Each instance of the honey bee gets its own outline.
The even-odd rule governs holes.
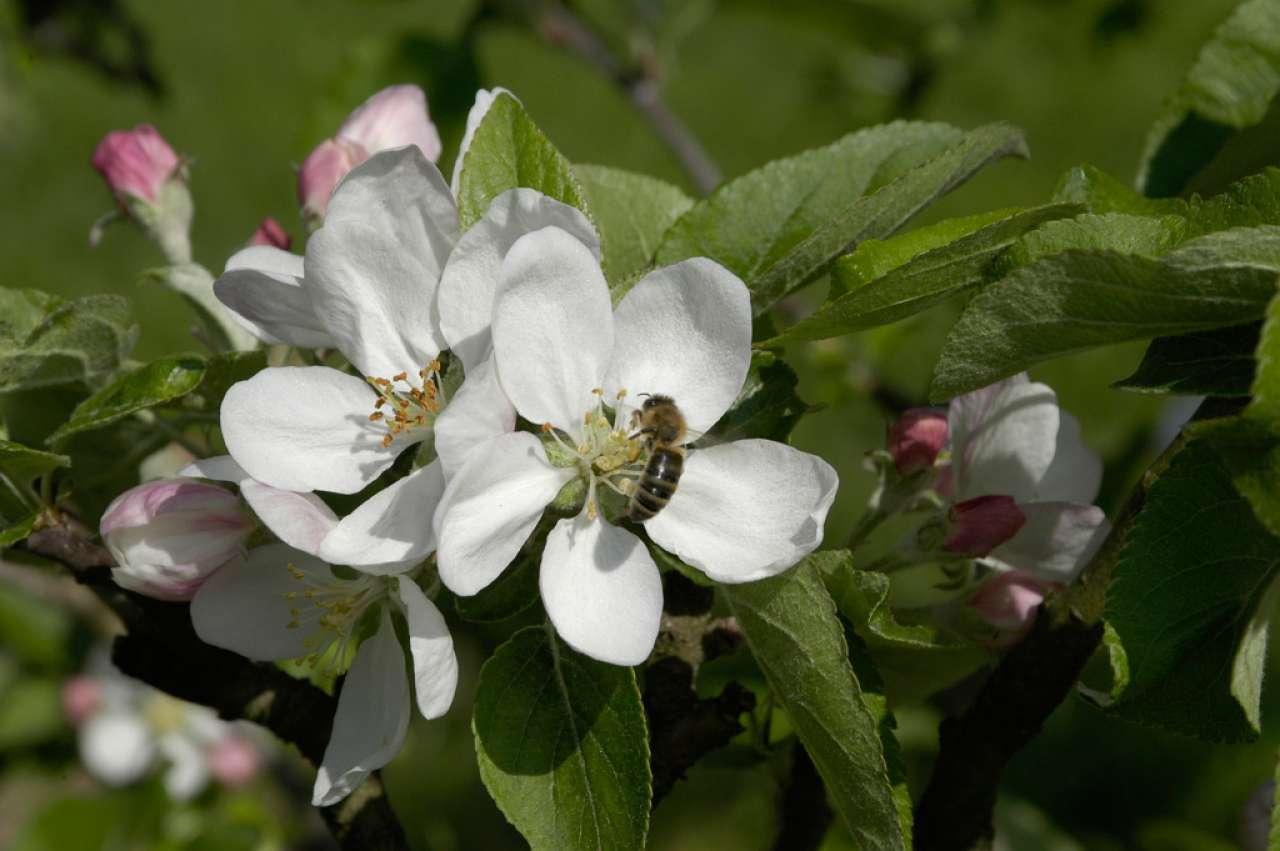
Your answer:
[[[687,434],[686,422],[683,414],[670,396],[654,395],[647,398],[640,409],[632,416],[639,427],[632,437],[645,436],[650,456],[630,500],[627,511],[627,518],[635,522],[643,522],[653,517],[666,506],[677,488],[683,469],[685,451],[680,444]]]

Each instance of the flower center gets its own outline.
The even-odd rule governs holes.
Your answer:
[[[313,668],[335,673],[343,669],[363,615],[373,606],[388,598],[387,578],[360,573],[354,578],[346,579],[335,576],[329,581],[305,573],[290,562],[286,568],[299,585],[298,589],[285,592],[283,596],[291,603],[288,630],[302,629],[308,632],[303,642],[308,654],[302,661]]]
[[[629,499],[637,480],[643,472],[646,450],[646,441],[629,434],[623,423],[616,422],[617,416],[616,409],[608,409],[603,402],[603,389],[597,388],[592,391],[597,396],[597,404],[583,415],[582,441],[574,445],[549,423],[542,425],[543,432],[551,437],[560,451],[555,453],[561,466],[577,466],[583,479],[588,482],[588,493],[585,507],[590,518],[598,517],[597,485],[602,484]],[[621,390],[616,398],[619,402],[625,398],[627,391]]]
[[[388,430],[382,441],[383,447],[389,447],[395,439],[405,434],[430,428],[445,403],[440,362],[433,359],[427,366],[418,371],[418,383],[411,382],[406,372],[398,373],[389,379],[371,376],[365,378],[378,394],[373,413],[367,418],[371,421],[384,423]]]
[[[156,733],[161,735],[180,730],[184,728],[188,707],[176,699],[163,694],[154,694],[149,697],[144,705],[142,714],[147,725]]]

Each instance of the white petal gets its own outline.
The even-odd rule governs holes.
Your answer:
[[[302,257],[270,246],[251,246],[232,256],[228,261],[226,271],[213,283],[214,293],[240,324],[260,339],[268,343],[284,343],[304,348],[325,348],[334,346],[333,339],[315,313],[310,296],[302,282],[304,271]]]
[[[1018,505],[1026,517],[1026,523],[1014,537],[991,552],[988,558],[1013,568],[1025,571],[1045,580],[1066,584],[1072,581],[1095,554],[1110,530],[1110,525],[1101,509],[1095,506],[1060,502],[1037,502]]]
[[[106,711],[91,717],[80,730],[79,745],[81,760],[92,775],[109,786],[127,785],[141,779],[149,770],[155,755],[155,742],[144,720],[138,715],[121,711]]]
[[[414,375],[443,349],[435,308],[436,288],[444,263],[458,237],[457,213],[450,193],[438,171],[415,146],[376,154],[350,172],[334,192],[327,209],[324,225],[307,243],[304,280],[316,312],[346,356],[363,374],[388,378],[404,370]]]
[[[1023,375],[952,401],[949,413],[949,424],[954,467],[956,500],[961,501],[983,495],[1008,495],[1020,503],[1034,500],[1036,486],[1044,476],[1053,459],[1059,427],[1059,410],[1055,394],[1044,384],[1028,382]]]
[[[222,567],[203,584],[192,601],[190,611],[194,630],[205,643],[233,651],[254,660],[269,661],[299,658],[312,652],[306,643],[314,630],[303,628],[288,629],[298,603],[285,595],[305,590],[305,585],[290,573],[289,564],[317,582],[332,583],[334,578],[328,566],[312,556],[281,544],[271,544],[251,550],[247,558]]]
[[[167,734],[161,738],[159,743],[160,749],[170,764],[163,777],[165,789],[171,799],[177,801],[186,801],[192,799],[208,785],[210,776],[206,751],[198,743],[183,735],[175,734]]]
[[[461,358],[468,374],[487,356],[490,349],[490,332],[495,296],[502,270],[503,260],[513,244],[522,236],[545,227],[558,227],[577,238],[590,249],[598,262],[600,255],[599,241],[591,222],[578,210],[529,188],[517,188],[505,192],[495,198],[482,218],[463,235],[448,260],[439,284],[438,305],[440,326],[449,348]]]
[[[331,737],[318,771],[313,793],[313,806],[329,806],[343,799],[361,783],[368,774],[389,762],[398,752],[406,736],[410,712],[410,697],[403,652],[388,614],[384,609],[378,631],[361,645],[343,684],[334,718]]]
[[[781,573],[818,547],[822,540],[825,520],[839,484],[835,470],[821,458],[772,440],[740,440],[689,453],[677,490],[668,505],[644,524],[653,541],[718,582],[735,583],[752,581]]]
[[[582,242],[559,228],[546,228],[520,238],[509,251],[503,265],[502,279],[494,311],[493,342],[500,380],[519,413],[535,424],[551,423],[576,435],[581,434],[581,417],[598,402],[591,390],[601,387],[614,342],[612,310],[608,287],[596,258]]]
[[[598,518],[591,520],[583,512],[575,518],[560,520],[548,536],[541,562],[539,585],[545,609],[558,634],[575,650],[606,663],[631,666],[644,662],[652,651],[659,629],[663,604],[662,580],[656,565],[642,541],[630,532],[611,525]]]
[[[435,517],[438,565],[442,582],[455,594],[472,596],[493,581],[518,553],[547,506],[562,487],[576,475],[576,469],[551,467],[538,439],[532,434],[516,431],[476,448],[458,473],[449,482]]]
[[[627,390],[626,401],[638,406],[640,393],[672,396],[695,434],[707,431],[719,420],[741,391],[751,359],[751,309],[747,288],[738,277],[714,262],[701,257],[650,272],[627,293],[615,310],[615,349],[605,386],[607,398],[615,398],[619,390]]]
[[[435,447],[446,478],[451,478],[461,467],[472,450],[498,436],[513,431],[516,420],[516,412],[499,381],[493,359],[488,357],[473,369],[468,367],[466,379],[433,424]]]
[[[313,555],[319,552],[321,542],[339,522],[335,514],[316,494],[281,490],[251,479],[241,481],[241,494],[266,527],[282,541],[290,546]]]
[[[1082,441],[1080,424],[1071,414],[1061,411],[1054,458],[1045,474],[1036,487],[1036,499],[1042,501],[1057,501],[1091,504],[1097,497],[1101,482],[1103,469],[1100,457]]]
[[[412,580],[401,575],[398,582],[400,597],[405,606],[410,650],[413,661],[416,699],[419,710],[426,719],[440,718],[448,711],[456,690],[458,674],[458,664],[451,636],[441,612]]]
[[[221,410],[222,429],[229,452],[251,477],[276,488],[299,491],[322,490],[354,494],[388,467],[408,442],[403,439],[384,449],[385,426],[367,420],[377,396],[364,380],[327,367],[281,367],[262,370],[246,381],[233,385],[225,396]]]
[[[457,156],[454,163],[451,181],[451,191],[455,197],[459,189],[460,177],[465,157],[468,152],[477,129],[498,95],[505,94],[515,97],[509,90],[499,87],[489,90],[478,90],[475,97],[474,103],[467,116],[464,133]]]
[[[366,572],[383,573],[379,566],[388,565],[392,574],[404,568],[403,563],[421,561],[436,547],[432,519],[446,483],[438,460],[418,469],[379,492],[342,519],[323,541],[318,554],[329,563],[357,566]]]
[[[248,474],[235,461],[230,455],[223,455],[197,460],[178,471],[177,476],[188,478],[202,478],[211,480],[238,483],[244,479],[248,478]]]

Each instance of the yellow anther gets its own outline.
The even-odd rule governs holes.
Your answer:
[[[553,426],[548,422],[544,422],[541,426],[541,431],[544,433],[549,433],[553,431]]]
[[[441,365],[438,359],[434,359],[428,364],[428,369],[430,372],[437,373],[441,370]]]
[[[627,394],[627,390],[624,388],[618,391],[616,395],[616,400],[621,400],[625,398]]]
[[[402,371],[391,377],[392,382],[401,381],[407,381],[407,373]]]
[[[368,416],[369,421],[377,421],[383,419],[384,415],[381,411],[375,411]]]
[[[596,387],[598,388],[592,388],[591,393],[595,395],[602,397],[604,393],[603,388]]]

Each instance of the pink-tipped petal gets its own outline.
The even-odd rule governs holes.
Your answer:
[[[981,619],[1002,634],[999,644],[1012,643],[1029,631],[1034,622],[1038,608],[1047,594],[1057,586],[1019,571],[1009,571],[998,574],[982,585],[967,604]]]
[[[371,154],[383,150],[410,145],[416,145],[429,161],[438,161],[442,148],[436,126],[430,121],[426,95],[419,86],[408,84],[388,86],[370,97],[347,118],[336,135],[337,139],[355,143]]]
[[[329,199],[335,187],[349,171],[368,157],[369,152],[357,144],[345,140],[328,139],[318,145],[303,162],[298,174],[298,199],[305,215],[312,217],[323,217],[327,209]]]
[[[273,217],[265,217],[254,232],[250,240],[250,245],[267,245],[287,251],[291,245],[291,238],[281,225]]]
[[[986,495],[952,505],[949,515],[950,526],[942,548],[948,552],[975,557],[984,556],[1001,544],[1011,539],[1026,522],[1026,517],[1012,497],[1000,495]]]

